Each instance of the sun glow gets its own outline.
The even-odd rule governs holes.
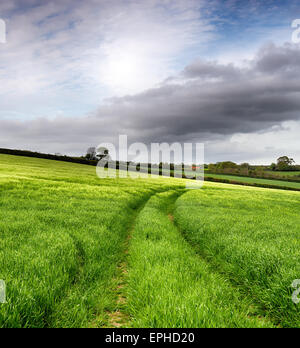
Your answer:
[[[149,46],[139,42],[124,42],[117,44],[110,44],[105,47],[105,58],[101,68],[100,77],[103,82],[117,94],[124,94],[137,93],[147,88],[152,87],[161,80],[161,65],[156,58]]]
[[[143,68],[141,62],[141,60],[136,54],[128,52],[123,52],[117,56],[113,56],[108,60],[107,65],[106,79],[109,84],[116,87],[121,86],[127,87],[130,89],[137,85]]]

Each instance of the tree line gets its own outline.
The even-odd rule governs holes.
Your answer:
[[[272,173],[277,171],[281,172],[294,171],[300,171],[300,166],[295,164],[295,161],[287,156],[282,156],[278,158],[276,163],[273,163],[269,166],[263,166],[251,165],[248,163],[237,164],[233,162],[229,161],[222,162],[218,162],[214,164],[210,164],[209,163],[207,173],[221,174],[238,175],[242,176],[257,177],[277,179],[279,175],[272,175]]]

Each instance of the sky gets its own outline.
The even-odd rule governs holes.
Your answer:
[[[105,142],[117,143],[118,135],[127,134],[130,143],[141,142],[148,144],[155,142],[198,142],[205,144],[205,163],[229,160],[267,165],[282,155],[288,155],[300,163],[300,44],[291,39],[296,28],[292,28],[292,22],[300,17],[300,0],[251,0],[247,1],[227,0],[84,0],[14,0],[8,1],[0,0],[0,27],[5,22],[6,32],[5,43],[0,40],[0,147],[73,155],[84,155],[88,147]]]

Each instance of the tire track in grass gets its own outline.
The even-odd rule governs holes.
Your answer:
[[[212,271],[211,272],[220,274],[222,277],[225,276],[220,273],[219,269],[213,267],[211,263],[205,257],[205,256],[198,252],[190,243],[186,238],[177,225],[176,226],[174,215],[170,213],[169,212],[168,217],[170,221],[176,228],[183,238],[190,246],[195,252],[198,257],[207,264],[208,268]],[[261,315],[262,311],[260,309],[261,306],[255,301],[250,301],[253,303],[249,303],[249,307],[250,311],[246,316],[250,319],[253,317],[262,322],[262,326],[266,320],[262,314]],[[236,291],[241,293],[242,297],[244,297],[246,292],[242,292],[240,288],[229,279],[231,287],[236,290]],[[266,319],[270,321],[270,324],[272,322],[272,318],[268,318]],[[281,326],[274,324],[275,326],[279,328]],[[273,326],[273,322],[271,325]]]
[[[255,280],[249,281],[247,276],[249,273],[239,277],[225,266],[228,260],[219,258],[223,251],[221,247],[216,250],[210,246],[215,246],[214,242],[216,241],[213,237],[204,239],[198,238],[198,227],[200,236],[202,225],[198,224],[199,222],[203,223],[205,215],[201,215],[203,219],[199,219],[198,213],[188,209],[189,203],[182,204],[181,199],[176,203],[175,220],[175,224],[182,236],[199,257],[205,261],[212,271],[219,273],[223,277],[227,279],[231,286],[241,293],[242,297],[246,297],[251,299],[250,305],[253,309],[250,316],[254,316],[260,320],[264,320],[267,319],[274,327],[278,328],[285,327],[279,319],[268,309],[267,305],[268,303],[259,292],[252,291],[252,286],[256,287]],[[243,270],[247,269],[248,267],[253,269],[253,266],[249,260],[247,264],[237,264],[235,271],[239,268]],[[187,225],[182,224],[182,219],[183,217],[190,223]],[[215,223],[217,227],[220,220],[216,224],[215,219],[210,218],[209,222]],[[205,213],[208,217],[216,213],[212,209],[209,214]],[[178,209],[184,207],[185,207],[186,211]],[[247,253],[247,249],[243,250],[243,252]],[[266,291],[272,291],[271,287]],[[218,209],[217,204],[214,209]],[[205,226],[207,226],[207,221],[205,221]],[[192,217],[196,217],[195,221]],[[217,253],[221,251],[221,254]]]
[[[127,237],[124,243],[123,250],[124,250],[122,259],[119,263],[117,268],[117,272],[115,280],[115,286],[113,290],[116,296],[115,306],[115,310],[107,312],[107,324],[103,327],[114,328],[119,328],[130,327],[131,323],[131,318],[127,310],[127,298],[126,289],[128,278],[128,256],[131,238],[135,228],[136,221],[140,213],[148,202],[157,192],[155,192],[143,202],[140,206],[135,209],[129,226],[128,231]]]
[[[214,267],[210,260],[202,253],[188,240],[186,235],[181,231],[179,227],[176,223],[174,215],[175,206],[176,202],[174,202],[171,213],[168,213],[168,217],[171,222],[175,227],[190,247],[194,250],[198,257],[206,263],[211,271],[219,274],[223,277],[227,275],[221,272],[221,269]],[[262,324],[265,320],[265,314],[261,308],[261,304],[257,300],[252,298],[249,307],[251,310],[248,316],[249,318],[254,317],[258,320],[262,321]],[[229,279],[231,287],[237,291],[241,292],[242,297],[246,296],[245,290],[240,288],[239,286],[230,279]],[[268,316],[267,320],[271,323],[278,328],[282,327],[278,323],[276,324],[272,318]]]
[[[240,294],[238,290],[232,287],[228,280],[212,270],[207,264],[191,247],[174,224],[172,213],[175,201],[182,192],[172,192],[157,194],[150,199],[137,217],[129,249],[127,282],[128,282],[126,294],[127,299],[126,308],[131,320],[131,327],[148,327],[157,328],[161,327],[174,328],[205,327],[273,327],[272,323],[265,319],[256,317],[251,301]]]
[[[127,277],[127,257],[130,239],[131,233],[134,227],[134,222],[136,217],[135,217],[131,226],[129,230],[129,233],[124,244],[124,255],[122,260],[119,264],[117,268],[116,284],[114,290],[116,297],[115,310],[107,313],[108,318],[107,319],[107,327],[111,328],[115,328],[128,327],[130,322],[130,318],[128,314],[127,314],[125,310],[126,302],[126,297],[124,292],[124,288],[126,283]],[[135,215],[139,214],[136,211]]]

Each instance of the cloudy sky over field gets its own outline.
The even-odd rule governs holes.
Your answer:
[[[89,146],[109,141],[115,142],[119,134],[128,134],[130,142],[206,142],[206,162],[229,160],[256,163],[269,163],[281,155],[288,155],[300,162],[300,44],[292,42],[292,21],[300,17],[300,0],[272,0],[258,1],[214,0],[210,1],[196,0],[66,0],[62,1],[13,0],[0,2],[0,17],[5,21],[7,30],[6,43],[0,43],[0,147],[36,150],[43,152],[82,155]]]

